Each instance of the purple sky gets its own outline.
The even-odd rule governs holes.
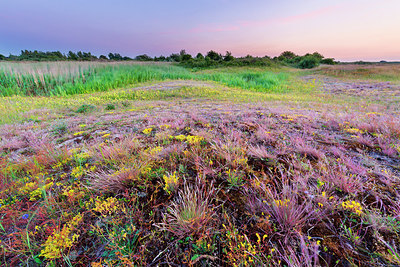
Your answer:
[[[59,50],[63,52],[82,50],[91,52],[98,55],[115,52],[132,57],[141,54],[146,53],[152,56],[167,55],[185,48],[188,53],[206,52],[212,49],[224,54],[228,50],[236,56],[243,56],[249,54],[260,56],[275,56],[286,50],[301,54],[318,51],[325,56],[345,61],[354,60],[400,60],[400,0],[286,0],[282,1],[270,0],[147,0],[120,0],[108,1],[102,0],[70,1],[62,0],[7,0],[0,4],[0,54],[19,54],[21,49],[51,51]]]

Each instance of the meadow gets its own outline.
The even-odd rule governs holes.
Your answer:
[[[191,69],[168,63],[137,63],[128,61],[121,63],[83,62],[0,63],[0,262],[2,266],[311,266],[400,266],[400,104],[394,93],[400,92],[397,82],[398,66],[367,67],[369,75],[355,66],[339,65],[304,71],[285,67],[225,67],[206,69]],[[368,81],[374,90],[373,94],[356,94],[345,91],[326,90],[323,77],[349,82],[356,87]],[[390,96],[382,87],[381,81],[390,82]]]

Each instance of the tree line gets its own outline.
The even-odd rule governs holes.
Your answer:
[[[133,58],[122,56],[118,53],[110,53],[106,55],[97,56],[90,53],[81,51],[75,52],[69,51],[66,55],[59,51],[47,52],[38,51],[22,50],[19,56],[10,54],[8,57],[0,54],[0,60],[17,61],[94,61],[98,60],[105,61],[124,61],[128,60],[177,62],[183,66],[195,68],[203,68],[215,66],[259,66],[286,65],[299,68],[312,68],[322,64],[336,64],[333,58],[326,58],[318,52],[301,56],[289,51],[285,51],[278,56],[272,58],[268,56],[262,57],[256,57],[249,55],[242,57],[235,57],[228,51],[223,55],[213,50],[209,51],[204,55],[198,52],[195,57],[183,50],[178,53],[174,53],[168,56],[151,57],[146,54],[139,55]]]

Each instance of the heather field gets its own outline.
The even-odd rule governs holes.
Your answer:
[[[281,66],[259,67],[226,67],[202,69],[190,69],[167,63],[136,63],[128,61],[123,63],[44,62],[40,63],[0,63],[0,266],[400,266],[400,74],[398,65],[370,66],[338,65],[305,71]]]

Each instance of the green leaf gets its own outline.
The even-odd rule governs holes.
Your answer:
[[[191,259],[192,261],[198,258],[199,257],[201,256],[197,254],[196,254],[194,255],[193,255]]]
[[[42,264],[42,261],[37,257],[39,256],[34,256],[34,261],[39,264]]]

